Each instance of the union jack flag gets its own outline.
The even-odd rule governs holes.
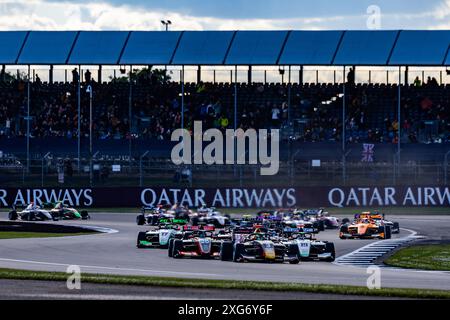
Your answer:
[[[361,161],[364,162],[373,162],[374,160],[374,144],[363,144],[362,159]]]

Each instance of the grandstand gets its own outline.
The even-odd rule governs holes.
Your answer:
[[[291,184],[408,183],[428,181],[435,184],[447,184],[450,147],[450,94],[447,68],[450,61],[450,31],[201,31],[146,32],[124,31],[79,31],[55,32],[33,31],[0,32],[0,64],[2,68],[0,79],[0,150],[2,154],[1,179],[2,184],[57,184],[57,172],[66,172],[66,184],[86,184],[91,158],[94,163],[96,184],[180,184],[171,178],[179,169],[169,163],[171,131],[180,127],[191,128],[193,120],[202,120],[205,127],[228,128],[280,128],[283,140],[281,175],[289,176]],[[190,168],[195,178],[187,184],[214,184],[218,180],[233,183],[238,176],[240,185],[279,183],[279,179],[261,181],[254,173],[257,168],[243,167]],[[111,164],[121,164],[120,172],[111,172]],[[321,167],[312,166],[312,160],[321,160]],[[88,86],[92,88],[92,100],[87,90]],[[89,132],[91,119],[93,128],[92,137]],[[91,102],[94,116],[89,115]]]

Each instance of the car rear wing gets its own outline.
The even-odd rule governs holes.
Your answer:
[[[355,214],[354,218],[357,219],[383,219],[385,218],[385,214],[375,213],[362,213],[358,214]]]
[[[254,232],[254,228],[252,227],[235,227],[237,228],[233,229],[233,233],[236,234],[250,234]]]
[[[156,207],[152,206],[144,206],[142,207],[141,208],[141,213],[144,214],[149,211],[156,211],[157,209]]]
[[[22,210],[26,208],[28,206],[26,205],[21,205],[13,204],[11,207],[12,210],[16,211],[17,209]]]
[[[183,227],[183,231],[201,231],[199,230],[208,231],[215,231],[215,227],[210,225],[192,226],[194,225],[184,225]]]
[[[246,218],[248,217],[245,217],[241,218],[233,218],[231,219],[231,223],[238,225],[239,225],[243,222],[248,222],[253,223],[251,222],[257,223],[255,222],[259,222],[262,220],[257,219],[254,217]]]
[[[41,207],[44,209],[53,209],[56,205],[58,203],[54,202],[56,203],[50,202],[44,202]]]

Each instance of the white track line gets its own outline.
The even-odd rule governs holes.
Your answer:
[[[334,264],[347,266],[366,267],[372,265],[375,260],[402,245],[422,237],[417,236],[417,232],[409,229],[402,228],[400,229],[411,233],[408,236],[400,238],[381,240],[371,243],[345,255],[339,257],[335,260]]]
[[[198,273],[182,272],[170,271],[147,269],[142,269],[126,268],[114,267],[96,266],[80,265],[76,265],[81,268],[90,269],[99,269],[115,271],[125,271],[142,272],[149,273],[170,274],[179,275],[202,276],[219,276],[218,274]],[[71,264],[67,264],[48,262],[41,262],[37,261],[21,260],[0,258],[0,261],[17,263],[28,264],[32,264],[52,266],[63,267],[67,267]]]
[[[112,234],[120,232],[118,230],[109,228],[96,226],[88,225],[69,225],[72,226],[81,228],[95,231],[108,234]]]

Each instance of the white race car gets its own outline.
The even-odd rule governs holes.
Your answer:
[[[26,221],[38,221],[57,220],[57,218],[53,217],[49,211],[43,209],[39,206],[34,203],[31,203],[21,211],[17,211],[15,205],[11,211],[10,211],[8,216],[9,220],[14,221],[19,219]]]
[[[190,215],[191,222],[193,226],[200,224],[214,225],[215,227],[220,228],[230,225],[230,217],[226,215],[223,215],[213,207],[212,208],[202,207],[197,210],[197,212]]]
[[[304,233],[299,231],[301,230],[294,228],[286,228],[282,231],[286,237],[282,242],[287,246],[293,245],[294,244],[298,246],[299,251],[299,259],[303,261],[304,260],[321,260],[329,262],[333,262],[335,259],[335,250],[334,243],[326,241],[322,241],[315,239],[311,233]]]
[[[137,248],[168,248],[169,243],[170,239],[176,238],[181,239],[182,237],[182,233],[177,225],[162,225],[155,229],[143,232],[139,232],[137,240]]]

